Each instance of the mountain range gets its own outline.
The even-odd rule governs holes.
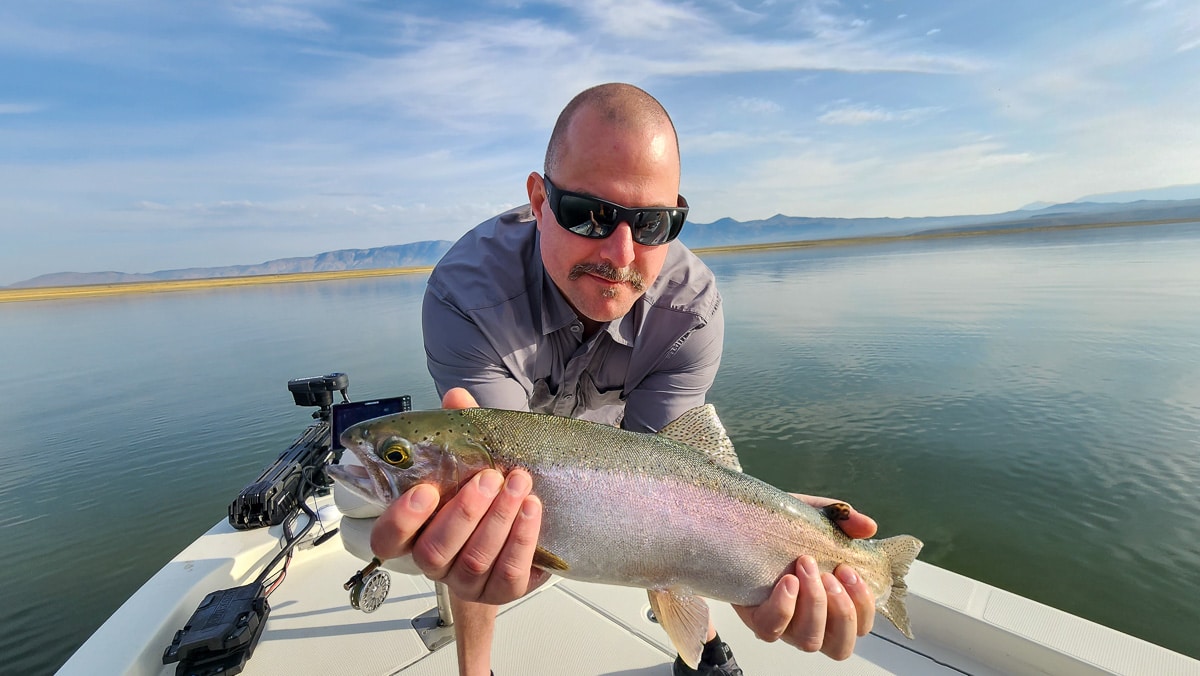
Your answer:
[[[1034,204],[1019,210],[997,214],[904,218],[819,218],[778,215],[763,220],[742,221],[726,218],[710,223],[687,223],[679,239],[692,249],[719,246],[915,235],[1125,223],[1200,220],[1200,199],[1144,199],[1121,203],[1101,201],[1097,195],[1098,201],[1083,201],[1045,206]],[[453,243],[439,240],[393,245],[367,249],[348,249],[320,253],[313,256],[278,259],[250,265],[165,270],[149,273],[97,272],[62,272],[43,275],[10,285],[15,288],[115,283],[384,268],[427,266],[434,265]]]

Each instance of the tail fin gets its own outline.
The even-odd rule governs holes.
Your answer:
[[[882,606],[877,607],[878,612],[890,621],[909,639],[913,638],[905,602],[907,594],[907,585],[904,579],[917,555],[923,546],[922,542],[916,538],[908,535],[900,535],[876,542],[889,559],[892,582],[890,594]]]

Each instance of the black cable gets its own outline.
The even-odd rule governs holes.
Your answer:
[[[308,521],[298,534],[292,535],[289,528],[297,514],[284,521],[285,542],[280,551],[255,580],[255,584],[264,584],[271,572],[282,560],[287,559],[284,569],[280,572],[280,576],[269,589],[268,594],[276,588],[286,573],[287,566],[290,562],[294,548],[299,543],[318,520],[318,516],[307,504],[307,490],[308,484],[312,483],[309,475],[314,468],[310,466],[304,468],[297,490],[297,498],[299,506],[309,518]]]

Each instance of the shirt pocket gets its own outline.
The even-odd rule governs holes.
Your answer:
[[[570,409],[566,412],[559,412],[560,407],[557,395],[551,391],[548,377],[535,380],[529,398],[529,409],[533,412],[554,415],[569,415]]]
[[[602,390],[597,386],[590,373],[583,373],[580,379],[577,401],[573,417],[585,420],[607,424],[619,427],[624,416],[626,397],[621,386],[606,390]]]

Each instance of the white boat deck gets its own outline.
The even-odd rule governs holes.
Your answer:
[[[710,603],[718,628],[748,676],[808,673],[837,674],[1107,674],[1200,675],[1199,661],[919,561],[909,574],[910,596],[908,606],[916,640],[908,641],[880,617],[872,634],[860,640],[854,656],[843,662],[756,640],[727,604]],[[436,607],[433,584],[423,577],[391,573],[391,593],[381,607],[370,615],[351,608],[342,584],[365,563],[345,550],[338,536],[321,545],[297,550],[283,584],[268,598],[272,609],[264,633],[243,673],[250,675],[285,674],[392,674],[441,676],[457,673],[453,643],[430,652],[412,622]],[[613,676],[670,675],[674,654],[663,631],[650,620],[644,590],[557,580],[501,610],[493,651],[493,668],[497,675],[609,674]],[[122,606],[62,668],[59,674],[175,674],[176,664],[162,665],[162,653],[207,593],[251,582],[278,550],[280,528],[237,532],[223,520],[168,564]],[[324,529],[362,527],[359,521],[342,519],[329,498],[320,499]]]

